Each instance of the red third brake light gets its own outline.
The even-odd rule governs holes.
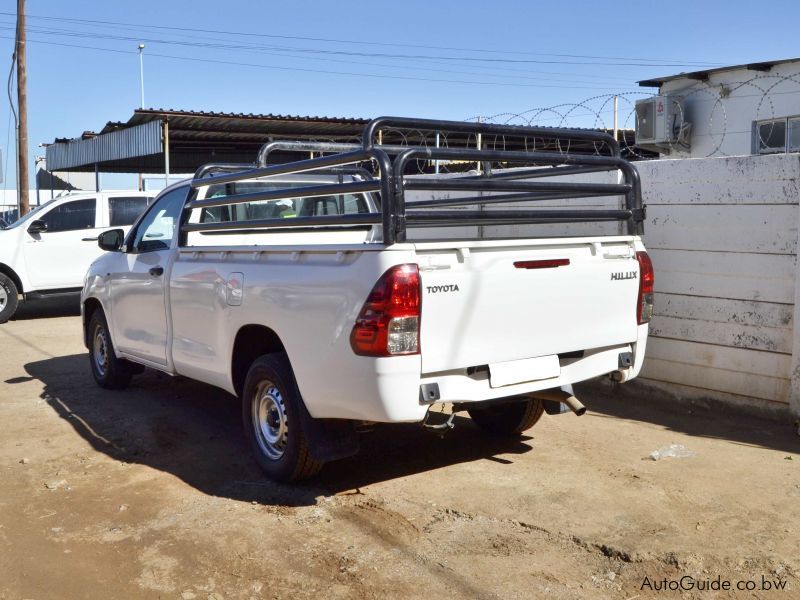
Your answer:
[[[651,260],[648,254],[644,251],[638,251],[635,255],[640,267],[639,282],[639,292],[636,317],[639,325],[647,323],[651,320],[653,312],[654,284],[654,272]]]
[[[350,338],[351,346],[356,354],[367,356],[387,356],[419,353],[419,328],[421,299],[419,270],[415,263],[394,266],[384,273],[372,289],[355,323]]]

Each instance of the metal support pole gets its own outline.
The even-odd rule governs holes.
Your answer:
[[[95,171],[95,184],[96,192],[100,192],[100,184],[99,167],[98,163],[94,163]]]
[[[477,135],[477,140],[476,149],[481,151],[482,147],[482,133],[479,132]],[[478,173],[482,173],[482,163],[478,161],[477,165],[477,169]],[[478,116],[477,120],[478,124],[482,122],[482,117]]]
[[[40,164],[43,158],[39,157],[35,157],[35,174],[34,174],[36,189],[36,200],[37,206],[40,205],[40,183],[38,173],[41,171]]]
[[[613,136],[615,140],[618,140],[618,104],[619,96],[615,94],[614,98],[613,107],[614,107]]]
[[[165,169],[165,188],[169,186],[170,165],[169,148],[169,128],[168,121],[164,119],[162,127],[164,147]]]
[[[140,108],[144,108],[145,101],[144,98],[144,85],[143,62],[143,50],[145,46],[142,42],[138,45],[140,64],[140,77],[141,99]]]
[[[435,142],[436,148],[440,148],[440,132],[437,131],[436,134],[435,138]],[[435,174],[439,175],[440,169],[440,163],[439,159],[434,161],[435,169]]]

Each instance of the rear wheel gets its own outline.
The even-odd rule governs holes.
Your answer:
[[[242,412],[245,435],[260,466],[271,479],[287,482],[309,478],[318,472],[324,464],[311,456],[307,439],[301,423],[301,399],[287,355],[281,352],[262,356],[254,361],[247,374],[242,397]]]
[[[16,311],[18,304],[18,290],[13,280],[3,273],[0,273],[0,324],[8,321]]]
[[[516,436],[531,428],[542,416],[544,409],[544,404],[541,399],[529,397],[520,397],[518,402],[506,402],[493,406],[471,409],[467,411],[475,424],[485,431],[493,435],[510,436]]]
[[[108,389],[122,389],[128,386],[130,382],[135,369],[133,365],[127,361],[117,358],[112,343],[106,319],[102,310],[98,308],[92,315],[89,325],[89,355],[92,373],[96,382],[102,387]]]

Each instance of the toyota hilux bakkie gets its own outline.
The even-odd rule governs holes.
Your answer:
[[[519,435],[547,412],[586,410],[571,392],[571,384],[607,374],[621,383],[636,376],[642,366],[653,300],[653,269],[640,237],[644,215],[637,173],[609,134],[597,132],[384,117],[370,122],[359,145],[275,141],[264,147],[254,165],[206,165],[190,180],[164,190],[126,236],[118,229],[102,233],[99,244],[108,252],[88,270],[82,297],[85,339],[95,380],[105,388],[124,388],[136,372],[148,367],[220,387],[241,399],[244,430],[258,462],[271,478],[290,481],[315,474],[324,463],[357,452],[359,426],[365,423],[418,423],[447,428],[453,421],[431,423],[431,407],[467,412],[480,428],[494,435]],[[390,146],[377,143],[379,130],[401,129],[523,139],[548,137],[596,147],[597,153]],[[490,227],[591,223],[620,223],[620,235],[490,237]],[[411,177],[412,164],[484,164],[483,173],[461,172],[442,177]],[[276,148],[317,154],[291,163],[269,165],[268,153]],[[605,171],[618,173],[614,183],[593,183],[569,176]],[[572,199],[620,197],[619,207],[605,208]],[[535,203],[553,199],[566,200],[561,207],[541,208]]]

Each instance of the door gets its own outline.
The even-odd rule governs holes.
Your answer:
[[[166,279],[180,213],[187,195],[188,187],[182,187],[166,193],[153,204],[137,226],[129,240],[127,251],[117,256],[111,277],[112,336],[118,349],[131,355],[165,365],[167,361],[166,353],[168,334],[167,312],[165,295]]]
[[[96,244],[99,233],[98,224],[97,198],[84,198],[61,202],[37,218],[45,222],[47,228],[45,232],[24,234],[23,250],[26,266],[33,289],[55,289],[80,288],[89,265],[103,253]]]

